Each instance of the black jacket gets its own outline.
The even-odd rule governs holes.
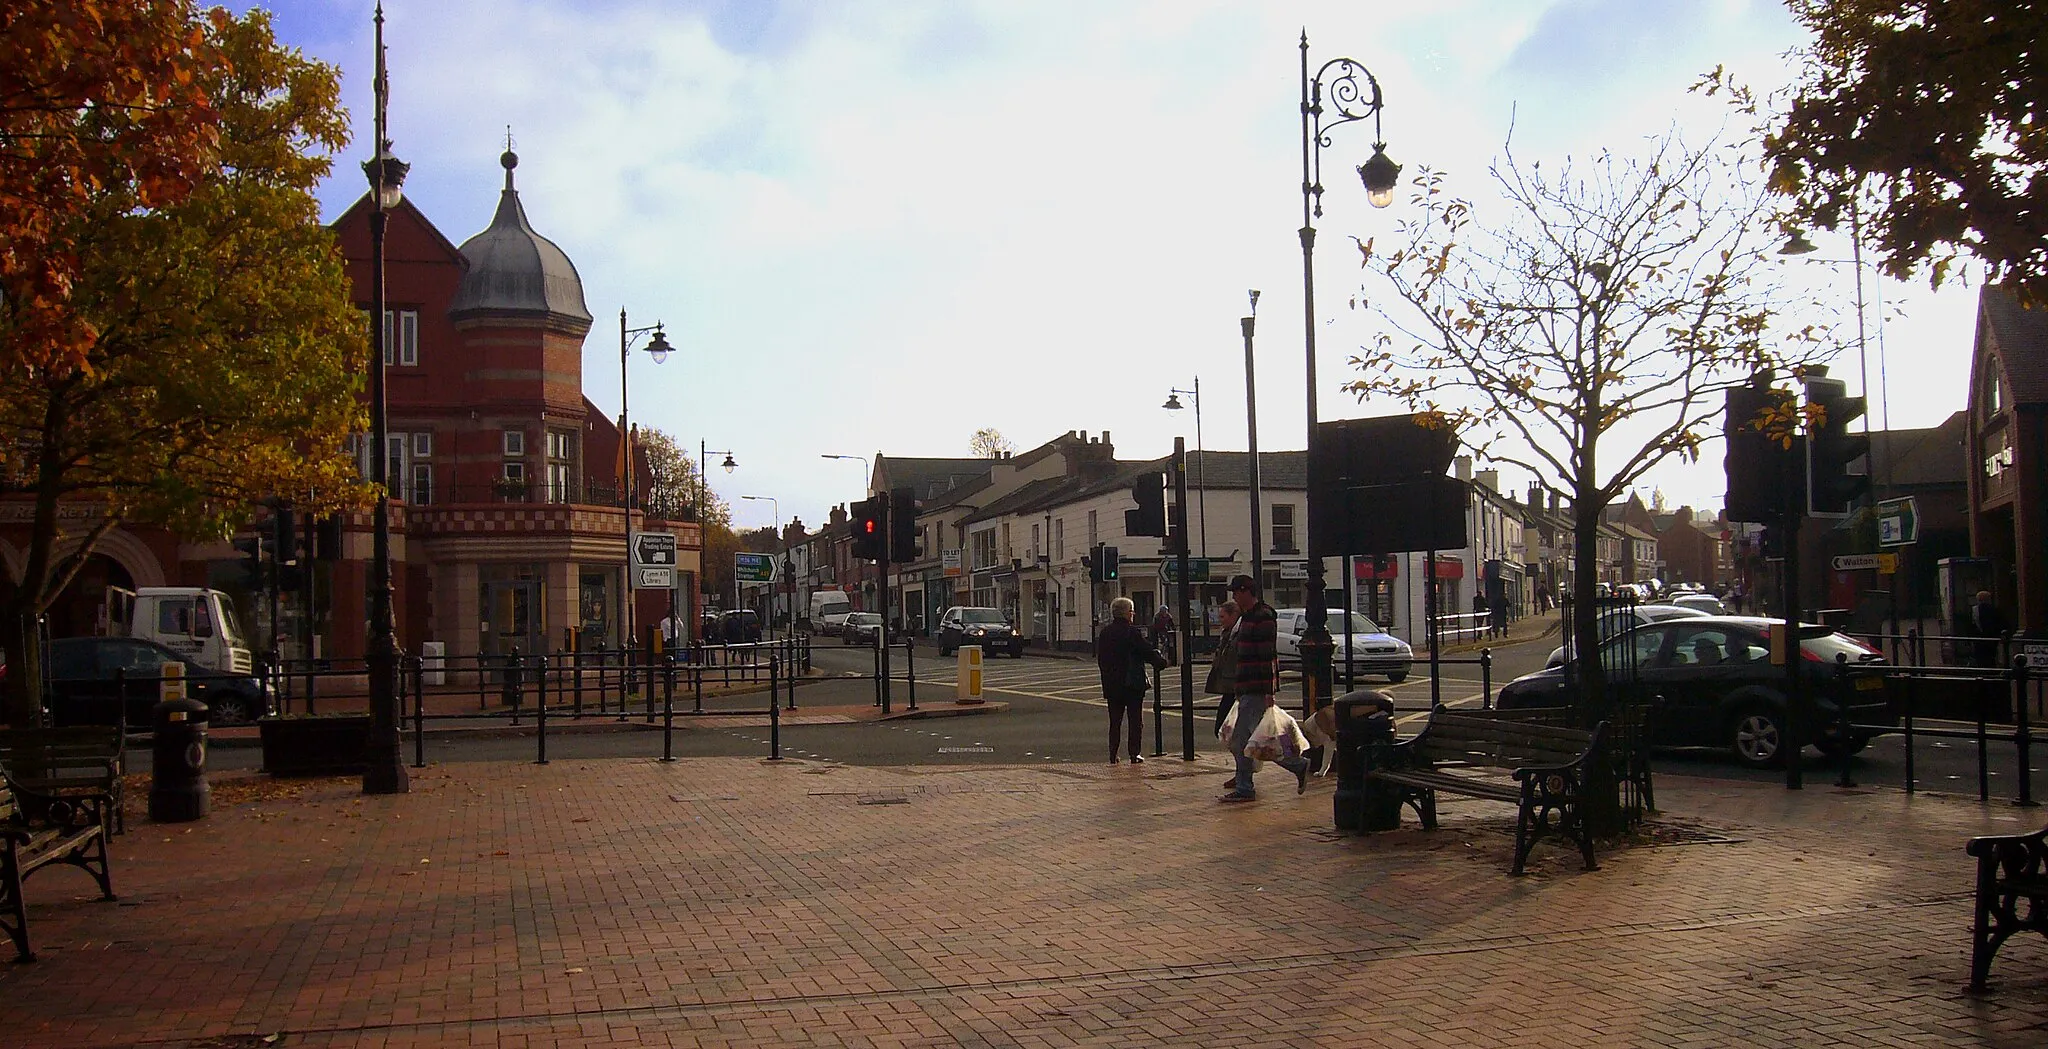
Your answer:
[[[1127,700],[1148,690],[1149,684],[1131,685],[1138,677],[1133,668],[1141,669],[1148,664],[1164,668],[1168,662],[1134,623],[1119,618],[1113,620],[1101,630],[1096,642],[1096,653],[1102,688],[1106,698]]]

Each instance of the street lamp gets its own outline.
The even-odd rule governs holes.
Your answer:
[[[1857,347],[1859,362],[1859,379],[1863,396],[1869,396],[1865,320],[1864,266],[1861,254],[1860,208],[1852,198],[1850,211],[1851,227],[1851,258],[1847,260],[1837,259],[1810,259],[1806,261],[1830,264],[1851,264],[1854,271],[1854,290],[1857,313]],[[1883,414],[1881,428],[1889,435],[1888,392],[1882,324],[1882,305],[1880,301],[1880,378],[1879,407]],[[1788,257],[1809,255],[1819,250],[1800,230],[1795,227],[1777,253]],[[1887,443],[1882,474],[1887,488],[1890,484],[1890,450]],[[1865,412],[1862,422],[1866,440],[1870,431],[1870,414]],[[1876,451],[1873,445],[1871,454],[1875,459]]]
[[[632,448],[632,431],[629,424],[628,389],[628,363],[630,347],[640,336],[653,333],[646,350],[658,365],[664,361],[672,348],[666,340],[661,321],[643,328],[628,328],[627,313],[622,306],[620,314],[621,392],[622,409],[620,418],[622,514],[624,521],[625,554],[623,564],[622,612],[620,619],[622,630],[622,648],[630,647],[633,637],[633,546],[634,474]]]
[[[1257,290],[1249,290],[1250,313],[1240,321],[1245,357],[1248,452],[1248,492],[1249,498],[1252,577],[1257,583],[1261,595],[1265,592],[1263,569],[1263,543],[1261,538],[1260,467],[1257,429],[1254,344],[1256,305],[1261,293]]]
[[[827,453],[821,453],[822,458],[841,460],[857,460],[862,463],[864,472],[863,494],[864,498],[870,494],[869,489],[872,485],[871,468],[868,460],[865,456],[849,454]]]
[[[1304,329],[1306,360],[1306,418],[1309,444],[1313,445],[1318,424],[1316,366],[1316,316],[1314,302],[1314,219],[1321,214],[1320,154],[1335,127],[1371,118],[1374,125],[1373,153],[1366,163],[1357,168],[1372,207],[1388,207],[1398,184],[1400,166],[1387,156],[1380,125],[1383,99],[1377,80],[1364,66],[1349,58],[1332,59],[1310,77],[1308,41],[1304,30],[1300,41],[1302,189],[1303,222],[1299,234],[1303,257]],[[1331,656],[1334,646],[1328,631],[1322,558],[1311,555],[1307,561],[1307,629],[1300,643],[1305,713],[1314,713],[1332,694]]]
[[[783,531],[779,511],[779,503],[775,498],[753,495],[741,495],[740,499],[752,501],[769,501],[774,518],[775,526],[783,561],[788,562],[788,548],[786,535]],[[768,588],[770,597],[769,601],[772,627],[772,596],[773,586],[771,582]]]
[[[1199,375],[1194,377],[1193,390],[1170,388],[1169,397],[1162,407],[1167,410],[1177,411],[1183,408],[1178,396],[1185,394],[1190,398],[1195,412],[1197,435],[1196,485],[1198,496],[1198,507],[1200,535],[1200,547],[1203,557],[1207,557],[1206,536],[1206,502],[1203,478],[1206,459],[1202,434],[1202,420]]]
[[[387,398],[385,369],[386,319],[384,276],[384,242],[388,211],[402,200],[402,184],[409,167],[393,155],[386,131],[388,84],[383,37],[384,16],[379,2],[375,14],[374,138],[377,156],[362,165],[374,198],[370,217],[373,351],[370,362],[370,407],[373,449],[372,478],[377,490],[373,522],[373,552],[370,588],[370,636],[365,657],[372,719],[362,783],[365,794],[409,793],[409,777],[400,754],[397,677],[398,665],[392,606]]]

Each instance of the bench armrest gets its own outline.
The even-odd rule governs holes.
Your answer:
[[[1969,855],[1980,858],[1989,858],[2011,853],[2015,850],[2033,854],[2037,856],[2048,855],[2048,826],[2041,830],[2027,834],[1977,836],[1967,841],[1966,850]]]

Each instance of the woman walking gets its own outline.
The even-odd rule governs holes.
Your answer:
[[[1134,623],[1135,607],[1131,599],[1120,597],[1111,602],[1111,619],[1096,638],[1098,668],[1110,722],[1110,764],[1117,764],[1119,739],[1124,733],[1124,722],[1128,717],[1128,753],[1131,764],[1142,763],[1143,698],[1149,687],[1148,665],[1165,668],[1167,661]]]

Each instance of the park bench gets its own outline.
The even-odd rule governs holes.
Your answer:
[[[1967,843],[1967,852],[1978,860],[1972,944],[1971,990],[1983,991],[1993,958],[2005,940],[2015,932],[2031,930],[2048,936],[2048,827],[2030,834],[1975,837]]]
[[[21,962],[35,961],[29,938],[23,883],[28,875],[45,866],[60,863],[83,869],[99,883],[104,900],[114,900],[106,841],[112,795],[77,791],[64,795],[41,794],[18,785],[0,766],[0,927],[15,944]]]
[[[105,795],[113,799],[108,808],[110,833],[125,833],[122,776],[125,771],[125,736],[119,726],[84,725],[55,728],[20,728],[0,730],[0,765],[10,770],[17,785],[39,794],[63,797]]]
[[[1436,829],[1436,794],[1440,791],[1515,804],[1518,809],[1513,875],[1523,875],[1528,855],[1536,842],[1549,833],[1560,833],[1577,842],[1588,870],[1598,870],[1590,835],[1581,814],[1586,775],[1607,726],[1603,723],[1591,730],[1456,712],[1437,706],[1421,733],[1402,742],[1366,748],[1364,776],[1369,789],[1392,789],[1400,803],[1413,807],[1424,829]]]

